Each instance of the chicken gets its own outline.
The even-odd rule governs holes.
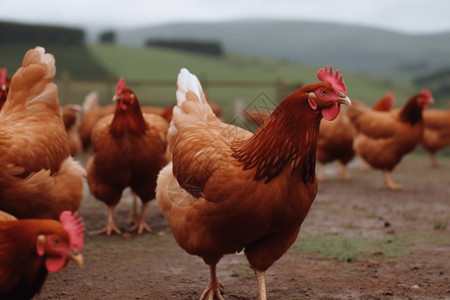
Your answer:
[[[394,95],[390,92],[387,92],[384,96],[378,99],[372,107],[373,110],[378,111],[390,111],[394,105],[395,99]],[[360,165],[360,170],[363,171],[369,171],[371,168],[369,164],[368,164],[363,160]]]
[[[85,172],[81,165],[71,157],[67,137],[62,119],[61,108],[59,104],[57,86],[52,82],[56,71],[54,57],[50,54],[46,54],[44,48],[37,47],[28,51],[24,57],[22,67],[18,69],[12,78],[8,98],[0,113],[0,209],[9,213],[20,219],[25,218],[40,218],[57,219],[63,210],[77,211],[83,198],[83,177]]]
[[[10,80],[7,76],[7,69],[5,68],[0,68],[0,111],[5,101],[6,101],[9,89],[10,84]]]
[[[115,109],[115,105],[100,106],[98,102],[98,93],[94,91],[87,95],[83,103],[82,108],[83,116],[80,122],[79,127],[79,134],[83,145],[83,149],[87,149],[90,145],[91,141],[91,133],[93,128],[98,120],[107,115],[114,113]],[[159,115],[165,119],[170,123],[172,116],[172,111],[173,105],[165,108],[161,107],[149,106],[142,106],[141,108],[143,113],[154,114]],[[217,104],[211,103],[214,111],[218,116],[222,116],[222,111],[221,107]]]
[[[266,299],[265,286],[265,271],[288,250],[295,240],[317,192],[317,181],[315,175],[316,145],[320,121],[323,117],[329,121],[337,117],[342,103],[350,104],[342,78],[326,68],[319,71],[318,76],[323,82],[307,85],[288,96],[254,134],[236,126],[223,123],[215,116],[207,102],[197,77],[182,69],[178,77],[177,105],[174,109],[168,137],[172,160],[159,174],[156,193],[158,204],[169,221],[174,236],[179,245],[190,254],[200,256],[210,268],[210,280],[200,299],[222,298],[220,291],[221,284],[216,277],[216,266],[222,256],[244,250],[258,281],[260,299]]]
[[[422,92],[412,96],[404,106],[400,109],[394,109],[388,112],[382,111],[375,111],[362,105],[358,108],[355,104],[349,111],[349,116],[356,128],[357,132],[354,142],[354,146],[356,153],[360,156],[373,168],[382,170],[385,178],[386,188],[395,190],[402,189],[402,186],[394,182],[392,176],[392,171],[406,154],[414,150],[421,141],[424,127],[422,117],[422,112],[429,104],[432,100],[432,96],[430,92],[424,89]]]
[[[391,93],[389,92],[384,95],[384,96],[377,100],[375,104],[373,106],[373,110],[378,111],[389,111],[392,109],[395,99],[394,95]]]
[[[355,152],[353,148],[353,142],[356,132],[347,114],[347,109],[343,109],[338,116],[333,122],[321,122],[318,138],[317,149],[317,160],[323,165],[337,160],[342,179],[346,180],[351,177],[350,173],[347,168],[347,164],[355,157]],[[324,169],[322,166],[322,171],[318,176],[319,181],[325,179]]]
[[[96,91],[92,91],[86,96],[84,101],[82,105],[82,117],[79,124],[78,129],[80,138],[82,143],[83,149],[87,149],[91,143],[91,135],[92,129],[95,125],[98,120],[107,115],[114,113],[115,106],[113,105],[114,104],[102,107],[99,104],[98,99],[99,95]]]
[[[125,86],[125,82],[123,78],[118,82],[114,99],[116,107],[114,114],[105,117],[97,122],[92,132],[92,144],[94,152],[86,167],[88,183],[92,194],[109,207],[108,221],[106,227],[99,232],[109,235],[113,232],[120,233],[113,220],[114,207],[119,203],[123,190],[128,186],[139,196],[142,202],[141,214],[138,221],[132,230],[136,230],[141,234],[144,230],[151,231],[145,220],[146,209],[148,204],[155,196],[156,178],[159,172],[168,162],[166,136],[169,124],[165,119],[158,115],[142,113],[137,97],[132,90]]]
[[[69,146],[71,155],[74,157],[81,151],[82,147],[82,143],[79,134],[78,126],[79,122],[79,117],[81,110],[80,105],[74,104],[67,104],[62,107],[62,116],[65,127],[68,137]]]
[[[259,109],[249,110],[245,110],[243,113],[245,120],[254,124],[259,127],[260,126],[261,126],[270,115],[272,111],[268,109],[258,108]]]
[[[31,219],[22,220],[6,219],[0,220],[0,298],[13,300],[20,299],[29,299],[39,292],[49,272],[57,272],[64,268],[71,259],[79,266],[83,266],[84,261],[82,256],[84,227],[76,213],[65,211],[60,214],[59,222],[55,220]]]
[[[450,145],[450,110],[434,109],[428,109],[423,111],[424,132],[423,137],[421,142],[421,146],[429,153],[431,166],[435,167],[439,165],[438,164],[435,155],[438,151]]]

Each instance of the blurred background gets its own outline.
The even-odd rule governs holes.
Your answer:
[[[446,15],[450,8],[450,2],[432,0],[426,1],[350,1],[230,1],[226,2],[210,1],[128,1],[56,1],[48,0],[38,1],[19,0],[2,2],[0,14],[0,67],[7,67],[11,77],[20,64],[26,50],[37,45],[43,46],[56,57],[57,75],[61,103],[81,103],[90,91],[98,90],[102,104],[110,103],[117,79],[123,75],[128,84],[137,94],[143,105],[167,106],[175,102],[176,78],[180,68],[185,67],[198,76],[211,100],[222,106],[226,120],[232,120],[236,115],[234,103],[238,100],[247,105],[263,93],[275,104],[300,85],[316,81],[317,70],[325,65],[332,65],[343,73],[350,97],[372,104],[389,90],[395,94],[397,107],[401,106],[411,95],[423,88],[430,88],[436,100],[434,107],[447,108],[450,96],[450,19]]]

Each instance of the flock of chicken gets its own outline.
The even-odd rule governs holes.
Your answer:
[[[76,213],[83,199],[83,182],[87,180],[91,194],[106,204],[109,211],[107,225],[100,233],[120,233],[114,222],[114,209],[120,200],[124,189],[130,187],[134,195],[142,200],[142,208],[139,214],[132,209],[131,219],[137,232],[152,231],[145,220],[147,204],[154,198],[169,221],[175,239],[186,252],[201,257],[210,269],[210,279],[199,299],[223,299],[220,292],[223,287],[216,275],[216,266],[223,255],[244,251],[257,279],[260,300],[266,299],[265,271],[288,250],[295,240],[317,192],[316,161],[326,163],[337,159],[345,166],[357,153],[373,168],[385,171],[387,188],[400,189],[389,174],[404,156],[422,142],[424,146],[439,141],[440,145],[427,148],[432,153],[449,144],[450,135],[440,137],[437,131],[422,140],[423,131],[449,127],[449,112],[423,111],[432,100],[430,92],[425,90],[411,98],[402,109],[392,109],[393,97],[389,94],[379,107],[370,108],[361,102],[349,99],[342,77],[331,68],[320,69],[317,75],[319,82],[304,86],[292,93],[270,114],[260,117],[259,128],[254,134],[239,127],[222,122],[218,117],[220,109],[208,101],[196,76],[183,68],[178,75],[177,104],[167,108],[141,107],[137,97],[121,77],[116,88],[113,106],[99,107],[96,93],[89,94],[82,108],[75,105],[59,106],[57,86],[52,82],[56,71],[54,57],[39,46],[25,53],[22,66],[9,81],[4,70],[0,71],[0,251],[0,299],[29,299],[41,289],[48,272],[60,271],[71,259],[81,266],[84,228]],[[84,169],[73,157],[80,149],[92,146],[93,154]],[[77,124],[77,113],[84,111],[83,119]],[[352,105],[341,110],[341,104]],[[76,123],[76,135],[71,134]]]

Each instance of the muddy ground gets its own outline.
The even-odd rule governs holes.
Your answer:
[[[361,172],[358,167],[359,162],[352,163],[352,179],[344,181],[336,177],[334,165],[327,166],[326,171],[329,178],[319,184],[319,192],[295,245],[267,271],[267,296],[271,299],[450,299],[450,159],[442,160],[439,168],[430,168],[426,158],[411,155],[405,158],[394,174],[394,179],[405,185],[403,191],[384,191],[382,176],[378,171]],[[116,211],[116,223],[125,233],[120,236],[98,236],[93,233],[105,225],[107,209],[105,205],[87,195],[80,210],[87,229],[84,253],[86,266],[79,268],[72,263],[59,273],[50,274],[38,299],[198,299],[209,278],[209,270],[200,258],[188,255],[177,245],[172,235],[167,221],[159,210],[156,201],[152,201],[146,218],[154,232],[140,235],[126,233],[129,226],[127,222],[131,205],[128,191]],[[224,299],[257,299],[257,283],[243,254],[225,256],[218,265],[218,277],[226,287],[223,293]],[[325,244],[309,246],[309,241],[325,236]],[[340,252],[346,253],[346,249],[357,254],[339,257]],[[322,250],[335,251],[339,254],[318,253]],[[334,237],[339,243],[331,243]],[[355,247],[362,244],[362,248]]]

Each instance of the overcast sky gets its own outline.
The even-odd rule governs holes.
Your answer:
[[[185,21],[219,21],[249,18],[263,18],[336,22],[365,25],[408,33],[436,33],[450,30],[450,1],[445,0],[291,0],[177,0],[70,0],[0,0],[0,21],[14,21],[30,23],[61,24],[86,28],[91,25],[101,29],[134,28],[145,26]]]

